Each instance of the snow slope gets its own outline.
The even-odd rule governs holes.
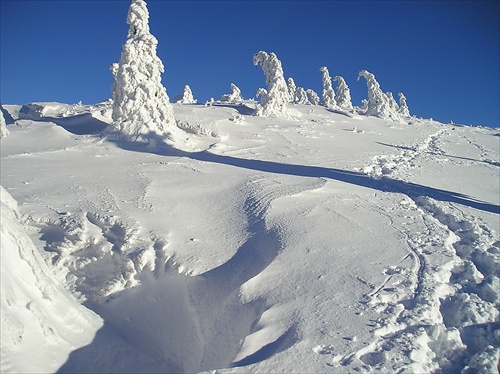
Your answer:
[[[194,372],[216,370],[223,372],[498,372],[499,340],[498,306],[500,246],[499,155],[500,132],[496,129],[449,125],[418,118],[408,125],[370,117],[341,115],[319,106],[290,104],[287,118],[254,117],[255,104],[174,105],[175,118],[188,139],[186,150],[144,145],[98,135],[110,122],[110,102],[92,106],[37,103],[40,107],[5,106],[15,120],[1,144],[1,183],[19,204],[17,221],[9,217],[9,232],[29,232],[32,252],[46,263],[38,265],[64,296],[39,302],[44,316],[40,325],[59,324],[63,317],[52,309],[65,310],[69,293],[81,302],[70,306],[82,316],[72,321],[82,330],[69,345],[59,338],[44,338],[53,347],[60,347],[60,355],[51,362],[40,360],[38,371],[83,372]],[[39,349],[16,346],[15,333],[3,319],[5,306],[5,288],[27,283],[16,273],[2,268],[2,371],[23,372],[22,362],[34,351],[44,354],[43,344]],[[16,245],[6,241],[2,230],[2,267],[5,258],[16,260]],[[34,319],[25,316],[16,325],[30,331]],[[17,288],[13,293],[22,301],[15,314],[31,295]],[[37,294],[43,286],[34,281],[23,287]]]

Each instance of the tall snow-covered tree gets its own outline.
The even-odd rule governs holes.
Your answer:
[[[331,78],[329,74],[328,68],[324,66],[319,69],[323,73],[322,76],[323,89],[322,98],[322,104],[328,108],[336,108],[337,104],[335,100],[335,93],[333,89]]]
[[[381,118],[391,118],[391,111],[389,101],[387,97],[383,92],[373,74],[365,70],[361,70],[359,73],[359,77],[363,77],[367,80],[368,96],[368,105],[367,110],[365,114]]]
[[[257,115],[268,116],[279,116],[285,114],[287,111],[287,104],[289,103],[290,99],[287,85],[285,80],[281,62],[273,52],[269,53],[262,51],[260,51],[254,55],[253,60],[254,65],[261,64],[264,73],[266,77],[267,90],[258,90],[262,97],[257,108]]]
[[[399,103],[400,101],[398,113],[399,112],[403,117],[410,117],[410,115],[409,108],[408,108],[405,95],[402,93],[398,93],[399,97]]]
[[[197,103],[197,101],[194,97],[189,85],[185,85],[182,93],[174,98],[174,103],[189,104],[193,104]]]
[[[309,100],[309,102],[313,105],[318,105],[320,104],[320,100],[319,96],[315,91],[311,89],[307,89],[306,92],[308,96]]]
[[[289,102],[295,102],[295,96],[297,88],[293,78],[291,77],[289,77],[287,81],[288,92],[289,96]]]
[[[388,100],[389,106],[391,109],[392,110],[396,112],[398,111],[399,107],[396,101],[393,96],[392,92],[387,92],[385,93]]]
[[[9,131],[7,128],[5,119],[2,110],[0,110],[0,138],[3,138],[9,135],[10,132]],[[0,105],[0,109],[2,109],[1,107]]]
[[[244,100],[241,94],[241,91],[235,84],[231,83],[231,94],[225,94],[221,96],[220,101],[230,103],[239,103],[243,101]]]
[[[337,89],[336,93],[335,98],[336,103],[340,108],[349,110],[353,109],[352,101],[351,99],[350,90],[346,82],[342,76],[336,76],[332,79],[337,82]]]
[[[114,82],[112,86],[113,106],[112,116],[114,129],[136,138],[147,138],[146,135],[152,133],[165,137],[171,143],[175,143],[175,139],[183,136],[182,130],[177,128],[172,107],[165,88],[161,83],[161,75],[164,71],[164,67],[156,52],[158,41],[150,32],[149,25],[149,14],[145,0],[132,0],[128,13],[127,22],[130,26],[127,39],[123,47],[119,63],[113,64],[111,68],[114,78]]]

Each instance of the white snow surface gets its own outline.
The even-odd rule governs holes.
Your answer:
[[[297,115],[287,118],[255,116],[255,102],[236,103],[173,106],[178,128],[189,139],[190,151],[182,151],[158,141],[155,146],[100,135],[111,122],[111,102],[90,106],[38,102],[36,107],[4,106],[16,122],[7,125],[11,135],[1,139],[2,229],[1,246],[1,372],[211,372],[398,372],[498,373],[499,343],[498,301],[500,248],[499,195],[500,129],[450,125],[414,118],[409,125],[361,115],[348,116],[317,105],[286,104]]]

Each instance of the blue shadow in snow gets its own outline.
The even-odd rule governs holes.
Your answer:
[[[457,203],[490,213],[500,214],[500,205],[484,202],[467,195],[456,192],[444,190],[386,177],[375,179],[363,173],[333,168],[277,163],[279,162],[237,158],[229,156],[217,155],[206,151],[191,153],[178,150],[163,144],[163,139],[152,135],[150,140],[157,144],[156,148],[149,147],[144,143],[137,143],[132,141],[108,139],[114,141],[119,147],[130,151],[150,153],[165,156],[184,157],[200,161],[215,163],[251,170],[280,174],[307,177],[325,178],[355,185],[369,188],[383,192],[403,193],[414,199],[418,197],[425,196],[441,201]]]
[[[196,160],[223,164],[253,170],[272,173],[308,177],[313,177],[326,178],[373,189],[385,192],[403,193],[412,198],[416,198],[422,196],[427,196],[437,200],[457,203],[487,212],[500,214],[500,205],[496,205],[481,201],[460,193],[449,191],[384,177],[380,179],[375,179],[363,173],[332,168],[287,164],[268,161],[254,160],[236,158],[229,156],[224,156],[213,154],[206,151],[192,154],[186,153],[185,156]]]

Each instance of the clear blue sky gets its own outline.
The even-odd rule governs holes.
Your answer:
[[[328,66],[331,76],[342,75],[350,86],[354,104],[358,105],[367,95],[364,79],[357,81],[357,72],[362,68],[374,73],[384,91],[405,92],[411,113],[421,117],[474,125],[500,126],[499,1],[491,1],[174,1],[149,0],[150,28],[159,41],[158,54],[167,69],[162,80],[171,98],[180,93],[185,84],[189,84],[199,102],[228,93],[231,81],[239,86],[245,98],[253,97],[259,87],[265,87],[265,79],[261,69],[253,66],[251,57],[260,50],[276,53],[282,62],[286,78],[293,77],[297,85],[322,93],[320,66]],[[0,101],[5,104],[20,104],[36,101],[48,101],[96,103],[110,97],[112,78],[109,66],[118,59],[129,28],[125,21],[130,1],[45,1],[1,0]]]

